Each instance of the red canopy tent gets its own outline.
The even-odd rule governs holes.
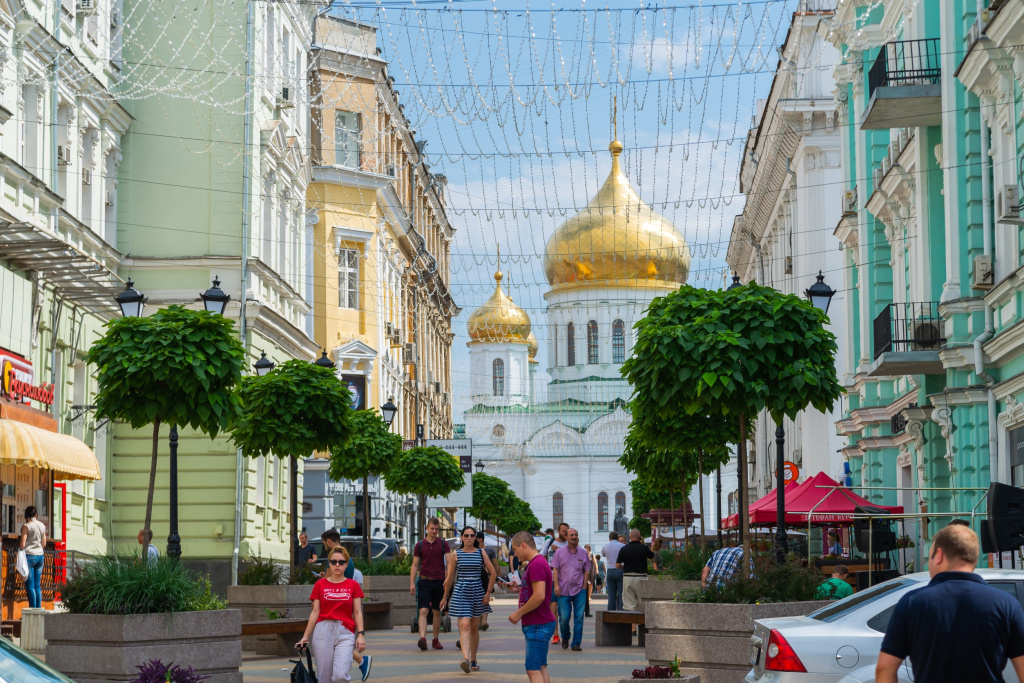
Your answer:
[[[751,526],[774,525],[776,518],[776,489],[772,489],[769,493],[749,506],[749,522]],[[722,520],[722,529],[738,528],[738,514],[733,514]],[[786,485],[785,490],[787,502],[791,496],[795,495],[795,491],[803,486],[792,481]]]

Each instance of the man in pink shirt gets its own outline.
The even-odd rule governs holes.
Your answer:
[[[522,576],[518,609],[509,616],[509,621],[514,624],[522,622],[522,628],[526,641],[525,666],[530,683],[551,683],[547,668],[547,658],[550,641],[555,630],[556,620],[550,609],[552,594],[552,571],[547,561],[538,552],[532,534],[524,531],[515,534],[509,546],[526,569],[520,569]]]
[[[569,646],[570,629],[569,622],[571,615],[573,619],[572,640],[571,647],[574,652],[581,651],[583,632],[584,611],[591,564],[587,551],[579,546],[579,537],[577,529],[569,529],[567,537],[567,545],[556,550],[551,563],[555,593],[557,597],[558,607],[557,614],[562,648],[566,650]]]

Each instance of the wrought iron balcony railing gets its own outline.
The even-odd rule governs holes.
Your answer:
[[[874,343],[874,359],[889,351],[927,351],[941,349],[945,342],[944,323],[938,309],[938,301],[918,303],[890,304],[883,309],[873,322]]]
[[[932,84],[939,84],[941,75],[939,38],[891,42],[883,44],[868,74],[869,98],[879,87]]]

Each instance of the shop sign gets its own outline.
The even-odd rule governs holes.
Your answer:
[[[799,469],[795,463],[788,461],[784,461],[784,477],[787,484],[797,479],[799,475]]]
[[[17,402],[27,403],[32,399],[49,406],[54,403],[54,388],[53,384],[33,385],[34,376],[31,362],[10,352],[0,351],[0,395],[4,396]]]

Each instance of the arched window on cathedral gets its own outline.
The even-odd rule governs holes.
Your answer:
[[[596,364],[599,362],[598,351],[598,324],[594,319],[588,322],[587,331],[587,344],[588,364]]]
[[[612,340],[612,362],[616,364],[624,363],[625,347],[625,328],[624,323],[621,319],[617,319],[613,323],[612,327],[613,331]]]
[[[552,527],[557,529],[559,525],[563,523],[564,519],[563,500],[563,496],[561,492],[557,492],[552,495],[553,519]]]
[[[617,514],[620,510],[626,518],[630,517],[626,509],[626,496],[624,492],[620,491],[615,494],[615,508]]]
[[[608,495],[604,492],[600,492],[598,495],[598,530],[608,530]]]
[[[503,359],[495,359],[492,364],[492,387],[494,396],[504,396],[505,380],[505,369]]]
[[[571,321],[567,327],[567,366],[573,366],[576,364],[575,359],[575,346],[574,325]]]

